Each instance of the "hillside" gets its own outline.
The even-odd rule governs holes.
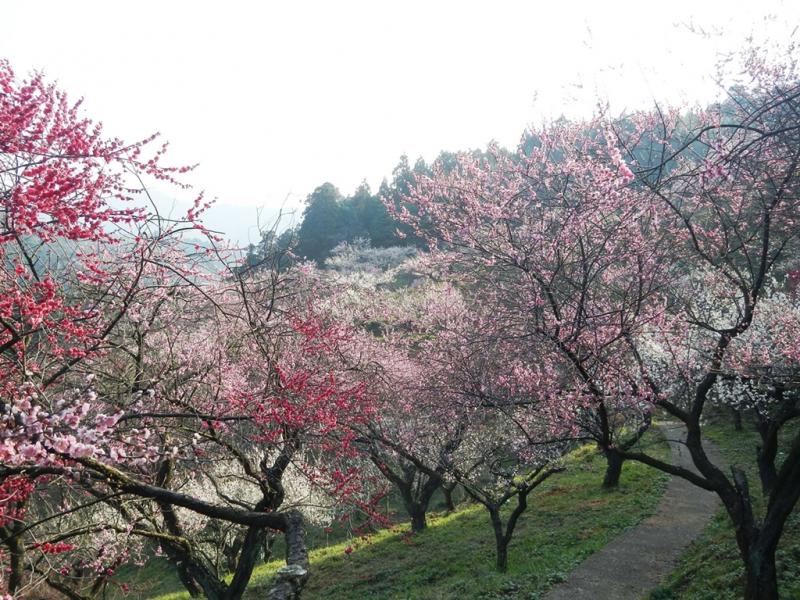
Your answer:
[[[499,574],[494,569],[494,540],[486,511],[480,505],[462,504],[455,513],[434,515],[428,530],[411,536],[405,523],[376,534],[367,540],[347,541],[318,548],[311,552],[312,573],[304,598],[311,600],[327,598],[348,599],[392,599],[533,598],[554,583],[564,580],[581,560],[653,512],[662,494],[667,477],[640,464],[626,464],[619,490],[605,491],[600,486],[606,461],[589,444],[573,452],[567,459],[567,471],[551,479],[534,492],[511,543],[508,574]],[[279,560],[262,566],[255,574],[246,598],[258,598],[283,562]],[[642,442],[659,456],[669,455],[661,434],[654,433]],[[150,581],[165,574],[160,570],[138,573],[137,581]],[[158,596],[156,600],[177,600],[189,596],[180,592]],[[162,594],[168,590],[162,584],[152,588]]]

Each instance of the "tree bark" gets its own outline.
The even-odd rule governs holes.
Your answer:
[[[237,600],[242,597],[251,578],[252,572],[255,567],[262,552],[264,539],[266,534],[263,528],[253,527],[249,527],[242,542],[233,577],[228,587],[227,593],[229,600]]]
[[[503,573],[507,572],[508,565],[507,552],[508,544],[507,540],[501,539],[496,539],[496,550],[497,554],[496,561],[496,567],[497,571]]]
[[[624,459],[620,453],[613,449],[607,449],[605,453],[607,464],[602,487],[606,489],[613,489],[618,487],[621,475]]]
[[[766,516],[759,526],[754,514],[746,473],[738,468],[732,466],[731,471],[733,477],[735,496],[726,493],[721,496],[736,529],[736,539],[745,568],[745,600],[779,600],[775,555],[785,519],[780,511],[772,512],[777,507],[786,503],[781,499],[771,498]]]
[[[173,559],[179,579],[191,597],[196,598],[201,597],[202,593],[200,586],[196,583],[191,574],[184,561],[174,561]],[[169,551],[165,551],[168,557],[172,558],[172,553]],[[162,544],[162,550],[168,545]]]
[[[407,512],[411,520],[411,529],[415,532],[420,532],[427,528],[427,520],[426,516],[429,503],[436,489],[439,487],[440,481],[432,481],[430,478],[423,487],[414,494],[412,484],[398,486]]]
[[[5,543],[8,549],[9,555],[8,592],[12,596],[23,586],[24,580],[24,546],[21,538],[15,531],[11,537],[7,539]]]
[[[422,531],[427,528],[426,513],[423,509],[410,513],[411,519],[411,527],[412,531],[418,532]]]
[[[774,420],[767,418],[757,416],[757,428],[762,442],[757,449],[757,461],[763,494],[766,498],[770,495],[777,479],[777,470],[776,461],[778,449],[778,433],[783,422],[780,418]],[[783,401],[783,394],[779,393],[777,396],[778,401]]]
[[[287,549],[286,554],[287,565],[278,570],[275,583],[266,596],[267,600],[300,600],[302,591],[308,579],[309,573],[309,561],[305,541],[305,531],[303,517],[298,511],[294,510],[287,514],[287,524],[285,535]]]
[[[777,469],[775,465],[775,458],[777,454],[777,443],[772,447],[767,445],[757,447],[757,462],[759,469],[759,474],[763,495],[768,498],[771,494],[777,479]]]
[[[449,513],[455,511],[455,505],[453,499],[453,493],[457,485],[455,482],[450,485],[442,485],[442,491],[444,498],[446,511]]]
[[[508,544],[510,540],[510,535],[507,536],[503,530],[502,522],[499,511],[499,507],[495,507],[487,506],[495,535],[496,547],[496,567],[497,571],[503,573],[507,571],[508,563]]]
[[[751,550],[745,558],[745,564],[746,582],[744,600],[779,600],[774,549],[763,550],[756,548]]]
[[[733,409],[733,423],[735,431],[742,431],[743,427],[742,420],[742,414],[740,409]]]

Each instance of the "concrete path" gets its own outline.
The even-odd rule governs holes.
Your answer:
[[[681,553],[704,528],[716,511],[719,504],[716,494],[701,489],[678,477],[672,477],[655,514],[621,535],[582,562],[569,576],[567,581],[554,587],[544,596],[544,600],[641,600],[673,570]],[[688,452],[682,441],[685,436],[683,426],[676,423],[667,423],[661,427],[670,444],[673,463],[695,470]],[[706,442],[706,451],[716,464],[720,455]]]

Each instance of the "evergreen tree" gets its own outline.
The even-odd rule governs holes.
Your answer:
[[[303,213],[303,220],[298,231],[298,244],[295,253],[299,257],[316,261],[321,264],[330,254],[331,250],[340,242],[347,239],[347,231],[346,216],[342,204],[342,197],[339,191],[333,184],[326,182],[314,190],[306,199],[306,206]]]

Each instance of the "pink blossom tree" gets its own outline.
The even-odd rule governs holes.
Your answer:
[[[346,461],[352,454],[348,423],[368,419],[371,411],[363,383],[342,376],[336,348],[344,336],[337,326],[318,317],[291,277],[282,279],[274,269],[252,274],[245,268],[218,274],[222,262],[199,263],[216,254],[213,235],[200,244],[188,238],[208,233],[197,220],[206,205],[200,196],[184,220],[165,220],[136,202],[146,177],[174,184],[187,169],[160,166],[165,147],[146,155],[154,138],[132,145],[103,137],[101,127],[80,116],[79,108],[40,76],[19,83],[7,63],[0,63],[0,296],[0,488],[2,561],[10,570],[5,586],[12,596],[45,584],[73,598],[101,591],[119,564],[130,559],[131,540],[149,537],[174,561],[188,590],[214,598],[239,598],[246,587],[267,529],[286,532],[288,567],[279,573],[271,598],[297,598],[308,575],[300,491],[286,507],[288,470],[311,489],[325,489],[335,506],[347,499],[361,505],[358,471]],[[191,539],[193,533],[210,531],[214,523],[244,528],[232,581],[226,582]],[[244,481],[249,493],[239,496],[230,479]],[[100,548],[86,541],[107,538]]]
[[[553,376],[528,366],[518,355],[519,347],[495,330],[498,323],[474,305],[470,305],[454,286],[418,279],[414,286],[396,291],[377,290],[370,286],[359,287],[355,308],[348,304],[343,311],[372,326],[353,353],[366,359],[365,369],[373,368],[379,415],[359,430],[359,442],[382,474],[398,489],[411,519],[412,531],[425,529],[425,515],[434,492],[460,483],[469,496],[488,508],[496,538],[498,570],[506,571],[508,547],[518,520],[526,509],[529,493],[560,468],[553,463],[566,446],[562,441],[569,435],[561,425],[563,415],[553,413],[556,405],[540,387]],[[505,524],[501,512],[514,498],[518,502]],[[412,269],[416,260],[399,268]]]
[[[798,108],[797,77],[791,49],[785,61],[770,61],[763,51],[750,49],[744,52],[745,80],[732,88],[729,101],[685,117],[679,110],[657,110],[613,122],[601,117],[587,124],[559,122],[529,135],[515,155],[491,148],[488,157],[462,155],[455,166],[436,165],[432,177],[419,176],[407,199],[411,211],[399,210],[399,216],[427,235],[446,271],[507,321],[509,337],[550,345],[551,387],[561,390],[556,396],[574,409],[579,427],[596,440],[609,458],[608,484],[614,481],[614,463],[636,458],[719,494],[734,523],[746,571],[746,598],[778,598],[774,556],[785,522],[799,498],[797,440],[791,442],[782,463],[777,454],[777,433],[798,414],[794,353],[783,340],[795,329],[791,310],[777,320],[766,307],[770,278],[790,276],[796,266],[798,219]],[[702,417],[714,394],[751,398],[749,405],[757,409],[763,444],[757,456],[768,506],[758,516],[743,469],[735,467],[730,477],[708,458],[702,443]],[[686,441],[699,475],[633,450],[633,443],[648,424],[652,406],[662,408],[687,426]],[[646,349],[654,344],[664,350],[659,357]],[[748,334],[757,322],[760,336]]]
[[[455,371],[462,367],[448,360],[444,339],[448,329],[465,325],[466,308],[459,294],[448,286],[425,286],[402,291],[402,300],[395,294],[383,294],[374,290],[360,296],[370,304],[368,322],[378,324],[380,339],[373,337],[373,333],[365,332],[354,356],[369,357],[353,362],[372,375],[378,406],[378,417],[357,428],[359,445],[381,473],[398,491],[411,520],[411,531],[423,531],[427,525],[426,514],[435,493],[446,487],[452,491],[452,471],[460,456],[460,447],[471,426],[471,416],[461,400],[462,393],[454,386]]]
[[[686,443],[699,475],[637,453],[626,454],[718,493],[733,523],[745,571],[745,599],[778,599],[775,553],[787,519],[800,497],[800,436],[790,441],[782,461],[778,454],[778,433],[798,415],[796,340],[789,339],[797,329],[797,315],[788,296],[775,293],[773,280],[789,276],[798,251],[798,167],[800,91],[792,47],[783,59],[773,60],[763,49],[749,48],[742,52],[745,81],[732,87],[727,101],[682,120],[678,111],[661,110],[635,116],[632,128],[618,127],[619,137],[636,164],[637,180],[661,205],[662,228],[670,231],[676,245],[675,268],[683,273],[683,282],[672,290],[669,324],[655,330],[665,351],[654,360],[644,349],[644,339],[631,345],[658,405],[687,426]],[[722,465],[713,463],[702,443],[703,418],[715,396],[755,410],[763,443],[756,455],[766,506],[760,513],[751,494],[745,470],[733,464],[728,475]]]
[[[428,237],[434,253],[431,262],[438,261],[484,306],[492,306],[501,334],[517,343],[532,360],[544,362],[553,379],[544,384],[551,399],[570,407],[581,438],[595,440],[609,462],[604,485],[614,488],[619,480],[625,451],[633,446],[650,425],[649,389],[642,384],[627,350],[627,339],[662,317],[662,308],[650,301],[665,286],[667,272],[662,267],[670,251],[670,241],[656,227],[657,209],[649,195],[630,185],[633,176],[610,129],[599,119],[589,123],[556,123],[527,135],[516,155],[491,146],[487,154],[461,154],[455,164],[436,163],[432,177],[418,176],[405,202],[415,210],[402,210],[396,214]]]

